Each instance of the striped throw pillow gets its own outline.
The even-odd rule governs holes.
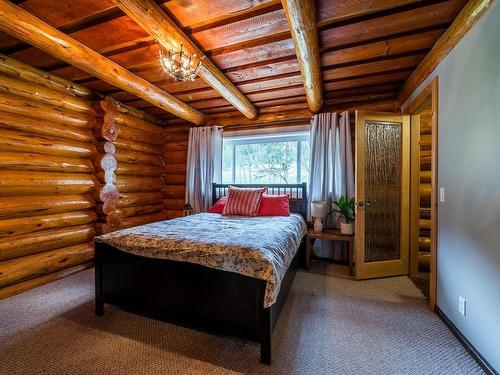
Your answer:
[[[262,196],[267,190],[267,188],[240,188],[232,186],[229,186],[228,193],[228,197],[222,215],[227,215],[257,216],[258,211]]]

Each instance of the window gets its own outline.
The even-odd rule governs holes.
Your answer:
[[[309,132],[296,133],[273,135],[237,137],[224,138],[223,151],[222,183],[249,184],[293,184],[307,182],[309,177]]]

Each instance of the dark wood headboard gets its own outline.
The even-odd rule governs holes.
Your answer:
[[[268,189],[267,194],[272,195],[278,195],[289,194],[290,198],[290,211],[294,213],[300,213],[305,219],[307,215],[307,183],[297,184],[221,184],[213,183],[213,193],[212,197],[213,205],[220,197],[227,195],[229,186],[249,188],[267,187]]]

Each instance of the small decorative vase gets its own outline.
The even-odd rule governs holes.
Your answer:
[[[320,218],[316,218],[315,222],[314,223],[314,231],[317,232],[321,232],[323,228],[323,226],[322,222]]]
[[[352,235],[353,233],[353,223],[346,223],[342,222],[341,225],[341,233],[344,234]]]
[[[183,212],[183,216],[189,216],[193,214],[193,210],[191,205],[188,203],[187,202],[184,206]]]

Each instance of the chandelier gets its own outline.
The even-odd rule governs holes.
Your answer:
[[[199,70],[200,70],[202,61],[205,56],[201,57],[196,63],[197,57],[196,53],[189,55],[183,51],[183,46],[181,43],[179,52],[171,49],[167,52],[160,44],[159,49],[159,58],[162,68],[176,81],[185,81],[189,80],[194,81]]]

